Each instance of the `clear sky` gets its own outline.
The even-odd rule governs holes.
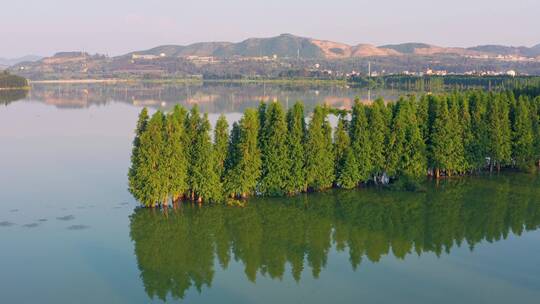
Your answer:
[[[533,45],[540,43],[540,0],[309,0],[221,0],[217,1],[191,0],[22,0],[16,1],[2,0],[0,6],[0,57],[16,57],[29,54],[50,55],[57,51],[79,50],[115,55],[165,44],[186,44],[202,41],[240,41],[249,37],[265,37],[287,33],[354,44],[363,43],[381,44],[408,42],[423,42],[447,46],[472,46],[480,44]]]

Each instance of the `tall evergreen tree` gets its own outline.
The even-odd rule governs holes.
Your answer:
[[[259,149],[257,139],[259,130],[258,121],[259,123],[257,112],[252,109],[247,109],[244,114],[238,125],[234,125],[230,143],[231,147],[229,151],[232,151],[227,162],[229,167],[226,174],[224,182],[225,190],[228,195],[234,197],[246,197],[254,193],[261,174],[261,154]]]
[[[471,117],[471,127],[473,139],[468,150],[468,157],[471,166],[477,169],[485,167],[486,163],[486,157],[490,155],[489,148],[490,144],[489,127],[486,123],[488,114],[487,109],[487,97],[484,93],[476,92],[470,96],[469,101]]]
[[[352,113],[350,131],[351,144],[356,160],[358,167],[357,171],[360,179],[357,182],[364,182],[368,180],[372,172],[371,155],[371,142],[369,130],[369,125],[365,107],[357,98],[352,109]]]
[[[287,125],[288,127],[287,142],[289,156],[291,163],[290,171],[286,184],[287,193],[291,194],[298,193],[307,190],[306,181],[304,143],[306,134],[306,127],[304,113],[304,107],[302,103],[296,102],[293,107],[288,110],[287,115]]]
[[[334,161],[336,177],[336,185],[339,187],[349,189],[356,187],[360,181],[359,166],[357,162],[356,157],[351,146],[351,142],[349,134],[349,123],[343,115],[340,115],[334,135],[334,153],[335,161]]]
[[[149,117],[147,108],[143,108],[140,113],[138,119],[134,137],[131,158],[131,165],[128,172],[129,191],[130,191],[138,201],[142,196],[141,190],[142,186],[139,181],[137,177],[137,173],[141,160],[139,155],[139,151],[141,147],[140,143],[142,134],[146,131],[147,126]]]
[[[396,177],[403,175],[414,177],[419,177],[426,173],[427,167],[425,152],[425,144],[418,124],[416,118],[416,114],[413,107],[409,101],[401,98],[394,107],[394,112],[392,121],[391,134],[389,138],[389,150],[387,166],[387,170],[390,175]]]
[[[334,179],[334,171],[331,128],[327,118],[328,109],[321,106],[316,106],[311,119],[307,133],[306,144],[305,150],[309,151],[306,158],[306,177],[308,188],[316,191],[325,189],[331,187]]]
[[[531,117],[529,111],[529,100],[522,97],[520,97],[514,108],[513,143],[512,157],[518,167],[518,168],[526,170],[534,163],[534,141]]]
[[[213,147],[210,136],[210,124],[208,120],[208,115],[204,114],[197,129],[197,131],[193,145],[192,155],[193,159],[192,178],[192,191],[199,202],[206,201],[218,201],[221,197],[221,189],[218,176],[215,170],[215,163]]]
[[[448,109],[448,105],[445,99],[442,100],[438,97],[434,97],[431,102],[435,104],[435,115],[430,137],[430,154],[433,168],[435,172],[435,175],[438,179],[440,170],[444,171],[451,168],[452,157],[451,148],[452,143],[451,132],[450,115]]]
[[[533,130],[534,143],[533,146],[533,155],[535,162],[537,162],[538,167],[540,167],[540,97],[536,97],[531,104],[530,112],[531,118],[531,122]]]
[[[388,129],[387,110],[383,100],[378,98],[373,104],[369,113],[369,130],[371,146],[371,157],[372,175],[376,178],[381,176],[385,168],[386,162],[387,145],[386,145],[388,134]]]
[[[163,114],[159,111],[153,114],[147,125],[146,131],[141,134],[140,141],[140,148],[138,152],[140,159],[135,178],[140,187],[135,198],[148,207],[155,207],[166,199],[167,191],[167,179],[163,174],[164,170],[161,166],[163,158],[164,144],[164,139]]]
[[[186,151],[184,143],[186,135],[185,128],[185,121],[187,113],[183,107],[176,105],[171,113],[167,116],[165,126],[165,150],[163,154],[165,175],[168,180],[168,194],[172,196],[173,201],[176,202],[187,190],[187,175],[188,161],[186,155]]]
[[[466,167],[465,154],[463,138],[463,123],[460,117],[460,103],[458,97],[455,93],[450,95],[448,99],[448,108],[449,112],[450,124],[451,152],[452,158],[450,170],[451,174],[457,173],[461,174],[465,171]]]
[[[229,129],[228,123],[224,115],[220,115],[216,123],[214,131],[214,146],[215,166],[215,170],[217,175],[222,179],[224,175],[225,162],[227,155],[229,135],[228,127]]]
[[[200,113],[197,105],[194,105],[187,116],[185,123],[185,129],[186,135],[184,139],[185,143],[184,144],[186,148],[186,154],[188,161],[188,176],[187,180],[188,188],[188,193],[185,194],[192,200],[196,199],[195,198],[195,194],[193,190],[194,186],[195,166],[194,162],[195,160],[195,147],[197,136],[199,132],[202,122]]]
[[[511,130],[510,125],[508,105],[501,95],[490,95],[491,100],[487,104],[487,111],[486,122],[488,126],[488,133],[487,133],[489,142],[488,149],[491,162],[490,163],[491,167],[495,164],[500,171],[500,167],[508,163],[511,155],[510,134]]]
[[[258,190],[264,195],[277,196],[287,193],[287,189],[286,185],[291,166],[287,145],[287,125],[285,113],[280,103],[274,102],[269,104],[266,113],[266,117],[264,120],[265,125],[262,129],[262,135],[265,140],[261,145],[262,159],[262,175]]]
[[[462,135],[462,139],[464,154],[463,166],[463,170],[468,171],[473,170],[475,162],[473,149],[474,147],[474,133],[472,127],[472,123],[470,111],[469,100],[469,94],[464,94],[459,100],[460,103],[459,108],[459,122],[463,128],[461,129]]]

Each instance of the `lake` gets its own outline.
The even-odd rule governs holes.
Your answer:
[[[35,85],[27,96],[11,93],[0,101],[0,303],[126,303],[171,302],[200,303],[218,302],[229,303],[537,303],[540,296],[540,179],[538,175],[512,173],[428,183],[426,193],[410,193],[371,188],[351,191],[333,191],[290,198],[256,198],[236,207],[185,205],[166,211],[140,209],[127,190],[127,173],[136,118],[142,106],[166,110],[179,103],[187,107],[197,103],[214,121],[221,112],[234,121],[246,107],[256,106],[260,100],[279,100],[286,105],[304,99],[308,111],[318,102],[326,102],[336,107],[348,107],[356,95],[367,101],[382,96],[391,100],[406,92],[327,86],[298,86],[212,83],[201,85],[191,84]]]

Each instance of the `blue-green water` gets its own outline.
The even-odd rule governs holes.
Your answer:
[[[87,104],[84,91],[76,90],[66,97],[63,89],[53,88],[0,108],[0,303],[142,303],[166,301],[192,303],[492,303],[538,303],[540,295],[540,179],[537,175],[509,174],[453,180],[429,185],[427,193],[406,193],[372,189],[337,191],[285,199],[254,199],[239,207],[185,205],[167,212],[136,209],[136,203],[127,191],[127,174],[133,129],[140,107],[106,94]],[[211,118],[224,111],[232,121],[242,106],[216,95]],[[79,103],[84,107],[64,107],[59,105]],[[237,95],[250,95],[238,89]],[[358,94],[347,90],[346,96]]]

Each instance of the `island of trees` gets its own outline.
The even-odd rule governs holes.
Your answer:
[[[2,71],[4,72],[0,72],[0,89],[24,89],[28,88],[28,81],[24,78],[16,75],[12,75],[6,71]]]
[[[247,109],[240,121],[233,123],[231,131],[224,116],[219,116],[212,135],[208,114],[201,114],[196,106],[189,111],[177,105],[170,113],[155,112],[150,118],[147,109],[141,110],[135,133],[129,177],[129,191],[146,207],[168,206],[171,201],[175,204],[183,200],[202,202],[218,202],[233,198],[245,198],[251,196],[286,196],[335,188],[350,189],[369,184],[383,184],[399,180],[413,180],[428,176],[435,178],[475,174],[506,169],[529,171],[540,165],[540,97],[536,88],[501,92],[466,91],[416,97],[412,95],[387,104],[381,98],[368,106],[357,101],[349,112],[317,105],[306,122],[303,103],[297,103],[286,111],[280,103],[261,103],[258,109]],[[333,129],[328,118],[331,114],[337,116],[337,126]]]

